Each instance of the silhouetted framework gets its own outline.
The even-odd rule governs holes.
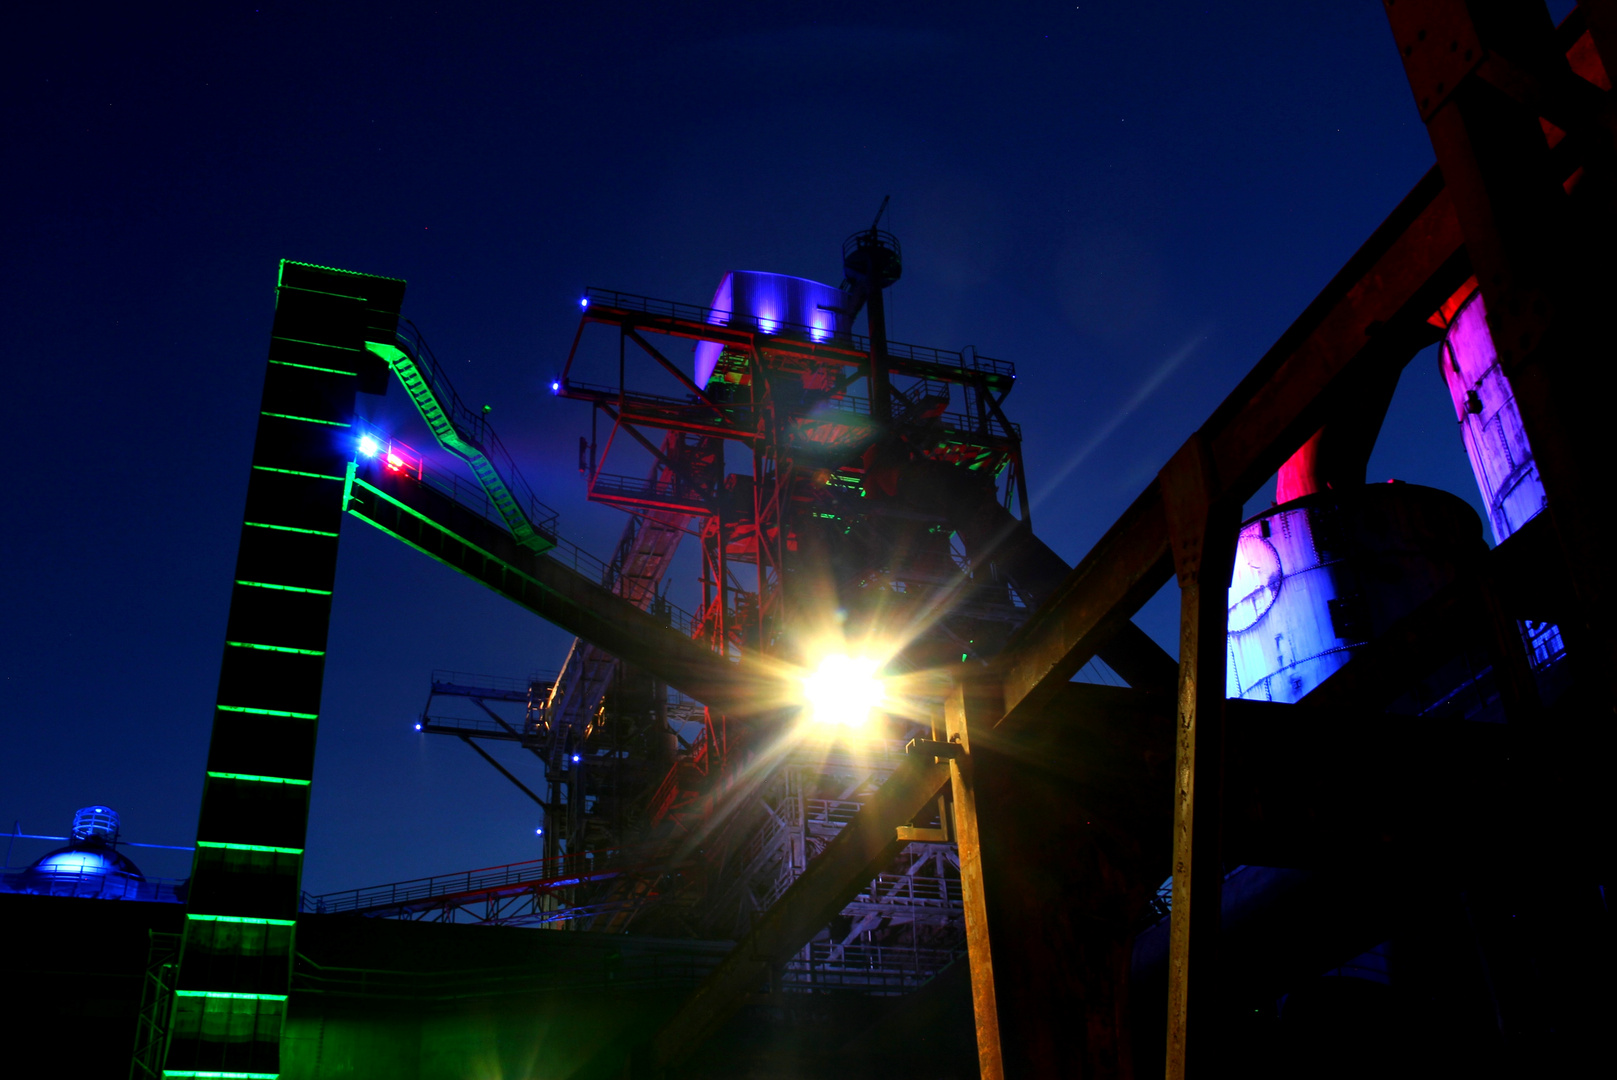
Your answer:
[[[1388,13],[1439,162],[994,660],[958,678],[946,710],[948,730],[968,752],[950,759],[982,1076],[1132,1076],[1135,1067],[1128,998],[1131,945],[1153,883],[1172,870],[1173,894],[1167,985],[1166,1075],[1219,1076],[1238,1066],[1219,1047],[1233,1020],[1220,999],[1239,976],[1219,959],[1224,868],[1243,862],[1398,877],[1402,866],[1481,883],[1533,866],[1559,865],[1571,886],[1602,881],[1611,868],[1609,785],[1594,765],[1610,755],[1614,657],[1609,544],[1600,539],[1608,456],[1598,412],[1611,400],[1611,344],[1601,325],[1612,295],[1613,111],[1607,70],[1617,58],[1617,13],[1610,4],[1584,5],[1555,30],[1540,5],[1396,2]],[[1367,455],[1387,399],[1366,419],[1365,403],[1435,337],[1427,319],[1475,275],[1544,475],[1547,512],[1486,555],[1295,706],[1225,700],[1225,593],[1240,505],[1315,433],[1332,425],[1368,425]],[[1068,682],[1118,624],[1174,578],[1182,604],[1178,700],[1144,691],[1078,687]],[[1490,658],[1509,722],[1496,726],[1386,713],[1421,676],[1472,646]],[[1560,970],[1560,1041],[1532,1044],[1523,1054],[1593,1055],[1611,994],[1593,966]],[[1566,626],[1574,686],[1542,697],[1515,625],[1522,618]],[[720,1005],[702,994],[659,1035],[660,1061],[678,1061]],[[782,898],[769,926],[787,924],[845,886],[862,867]],[[1524,1003],[1502,1020],[1507,1037],[1550,1039],[1540,1005]],[[860,819],[873,838],[902,824],[908,805]],[[741,943],[738,956],[792,948],[771,929]],[[1472,1042],[1451,1058],[1480,1064],[1493,1051]],[[1515,1064],[1526,1073],[1555,1064],[1528,1056]]]
[[[1430,1075],[1503,1067],[1519,1075],[1559,1075],[1593,1054],[1612,1011],[1610,937],[1583,920],[1582,890],[1610,879],[1614,681],[1607,433],[1614,370],[1608,322],[1617,252],[1617,2],[1583,4],[1559,27],[1535,3],[1387,0],[1388,19],[1438,162],[1078,564],[1068,568],[1031,533],[1017,432],[1000,409],[1015,373],[999,360],[887,342],[881,291],[901,270],[897,240],[871,226],[845,245],[846,299],[836,328],[734,319],[735,312],[590,289],[580,325],[617,331],[618,384],[584,383],[569,365],[553,387],[611,422],[605,449],[580,448],[591,496],[636,514],[614,559],[595,563],[563,542],[481,419],[460,409],[416,335],[396,333],[402,282],[288,263],[283,268],[166,1057],[169,1074],[276,1074],[339,520],[346,510],[579,636],[562,674],[498,696],[490,686],[444,689],[481,701],[525,701],[522,721],[422,718],[423,730],[521,743],[553,770],[549,796],[528,792],[566,832],[547,860],[322,898],[355,914],[575,925],[739,940],[627,1059],[632,1076],[678,1071],[751,995],[844,988],[903,993],[943,970],[963,933],[982,1078],[1213,1076],[1234,1072],[1244,1005],[1395,934],[1427,896],[1466,890],[1468,916],[1557,996],[1495,994],[1495,1042],[1466,1034],[1456,1004],[1431,1019],[1445,1058],[1412,1063]],[[1346,601],[1329,609],[1348,660],[1288,701],[1231,699],[1232,572],[1245,532],[1239,508],[1274,474],[1301,501],[1338,479],[1358,488],[1399,373],[1441,335],[1472,290],[1485,301],[1487,325],[1543,481],[1543,508],[1492,548],[1458,542],[1422,597],[1371,635]],[[767,770],[735,769],[782,721],[802,649],[793,632],[830,595],[860,627],[935,612],[901,662],[947,675],[935,712],[859,764],[782,756]],[[401,444],[367,452],[352,432],[355,390],[381,390],[391,367],[442,445],[470,466],[476,490],[438,480]],[[589,770],[621,757],[645,762],[619,805],[640,808],[636,828],[586,829]],[[701,537],[706,595],[690,616],[667,604],[658,587],[681,535]],[[1181,600],[1177,666],[1129,620],[1170,581]],[[660,737],[676,704],[698,735],[620,755],[602,735],[628,713]],[[717,360],[700,385],[662,353],[656,337],[712,343]],[[1454,665],[1497,722],[1422,694]],[[681,385],[677,395],[631,388],[625,359],[631,344]],[[1588,929],[1588,955],[1569,958],[1497,941]],[[1439,993],[1459,980],[1441,941],[1407,960]],[[605,471],[619,435],[655,459],[643,476]],[[1072,682],[1097,657],[1129,686]],[[911,928],[908,951],[868,930],[901,917]],[[1547,626],[1559,633],[1565,655],[1540,656]],[[739,450],[749,471],[725,473],[725,449]],[[872,336],[850,331],[863,306]],[[957,933],[922,941],[922,925]]]
[[[1617,4],[1585,4],[1555,29],[1540,5],[1400,1],[1386,6],[1439,162],[994,659],[959,675],[945,709],[947,733],[965,750],[946,759],[957,831],[982,1077],[1226,1074],[1240,1020],[1228,1007],[1268,976],[1219,959],[1225,868],[1239,864],[1303,868],[1362,901],[1333,926],[1309,922],[1289,951],[1321,958],[1359,934],[1380,941],[1402,915],[1386,893],[1418,894],[1411,873],[1493,887],[1495,912],[1522,888],[1565,891],[1533,904],[1571,912],[1611,870],[1609,783],[1596,764],[1610,759],[1614,695],[1610,542],[1601,540],[1609,458],[1600,412],[1612,398],[1612,346],[1601,325],[1613,294],[1614,113],[1608,71],[1617,59]],[[1226,594],[1240,505],[1322,429],[1354,449],[1359,480],[1399,371],[1436,339],[1431,317],[1475,277],[1544,478],[1546,512],[1490,552],[1473,555],[1455,578],[1294,706],[1225,699]],[[1554,968],[1555,1001],[1507,1003],[1498,1042],[1471,1040],[1440,1011],[1432,1021],[1449,1056],[1425,1067],[1496,1067],[1495,1055],[1514,1049],[1519,1073],[1594,1059],[1612,997],[1599,962]],[[831,855],[890,837],[943,783],[936,771],[889,781],[905,798],[874,802],[737,948],[733,964],[786,956],[868,866]],[[1068,682],[1143,603],[1176,579],[1182,606],[1178,695]],[[1129,1027],[1132,949],[1156,881],[1174,880],[1164,987],[1169,1019],[1163,1067],[1134,1057],[1156,1040]],[[1436,669],[1467,652],[1486,658],[1507,722],[1499,725],[1403,714],[1398,701]],[[662,1068],[688,1057],[747,985],[721,968],[657,1036],[653,1061]],[[1566,626],[1571,688],[1536,679],[1518,622]],[[1560,880],[1516,881],[1527,867],[1553,867]]]

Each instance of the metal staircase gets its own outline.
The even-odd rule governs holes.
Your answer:
[[[367,348],[387,362],[441,447],[466,462],[519,545],[540,553],[555,546],[553,527],[546,528],[555,517],[540,504],[515,468],[514,461],[490,428],[483,414],[467,408],[459,399],[418,330],[410,324],[401,325],[395,343],[367,342]]]
[[[659,603],[657,590],[688,529],[691,516],[671,510],[646,510],[628,519],[609,569],[610,580],[601,583],[638,608],[657,614]],[[599,708],[619,662],[615,656],[581,639],[574,640],[546,703],[541,723],[551,732],[577,728],[583,733]],[[660,462],[653,465],[646,482],[648,487],[672,482],[672,471]],[[670,431],[663,448],[664,458],[674,460],[681,435]]]

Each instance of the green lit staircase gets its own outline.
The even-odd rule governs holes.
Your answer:
[[[513,488],[524,483],[482,415],[466,408],[445,379],[428,349],[417,336],[413,339],[402,330],[395,342],[366,342],[367,349],[387,362],[441,447],[466,462],[519,545],[534,552],[544,552],[555,546],[554,538],[535,519],[534,508],[538,505],[531,492],[523,492],[524,499]],[[505,461],[508,467],[502,471],[496,464],[496,459]]]

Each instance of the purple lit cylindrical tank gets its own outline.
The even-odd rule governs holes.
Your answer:
[[[708,321],[716,325],[736,326],[769,334],[792,334],[815,342],[845,336],[851,331],[851,321],[845,313],[848,297],[835,287],[793,276],[759,272],[735,271],[725,274],[714,296]],[[712,378],[724,347],[719,342],[698,342],[695,353],[695,383],[705,388]]]
[[[1545,493],[1511,386],[1499,362],[1486,319],[1486,310],[1480,290],[1476,290],[1461,304],[1448,325],[1440,352],[1440,369],[1453,401],[1465,446],[1496,543],[1503,541],[1545,508]],[[1523,622],[1521,628],[1535,667],[1545,668],[1565,651],[1558,627],[1551,623]]]
[[[1455,578],[1458,566],[1482,547],[1478,518],[1466,502],[1438,489],[1395,483],[1343,491],[1325,490],[1274,508],[1242,525],[1229,595],[1227,695],[1241,698],[1293,703],[1311,691],[1398,619]]]
[[[1485,504],[1496,543],[1503,541],[1544,508],[1544,491],[1511,386],[1500,365],[1488,328],[1482,294],[1477,290],[1460,306],[1447,330],[1441,349],[1441,371],[1452,398],[1469,460]]]

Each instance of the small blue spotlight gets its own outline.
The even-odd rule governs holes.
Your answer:
[[[359,452],[366,457],[374,457],[380,451],[381,446],[378,440],[369,434],[361,436],[358,445]]]
[[[572,755],[571,759],[573,763],[577,763],[581,761],[580,755],[576,753]]]
[[[589,299],[587,296],[580,299],[580,303],[581,309],[587,309],[589,303]]]
[[[559,393],[561,383],[557,380],[551,383],[551,389],[553,393]]]
[[[415,731],[421,731],[423,726],[422,724],[418,722],[414,726]]]
[[[542,836],[544,831],[542,827],[540,827],[535,829],[535,836]]]

